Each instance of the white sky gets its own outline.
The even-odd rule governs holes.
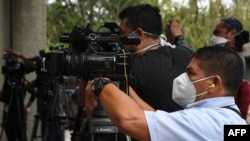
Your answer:
[[[189,0],[172,0],[172,2],[176,2],[183,5],[183,6],[187,5]],[[231,0],[222,0],[222,3],[228,7],[230,7],[233,3],[233,1]],[[210,0],[201,0],[201,2],[199,4],[200,7],[207,6]]]
[[[47,1],[49,4],[55,2],[55,0],[47,0]],[[71,0],[72,2],[76,2],[78,0]]]
[[[189,0],[172,0],[173,2],[177,2],[183,5],[183,6],[187,5],[187,4]],[[222,0],[222,3],[226,5],[228,7],[229,7],[233,4],[232,0]],[[210,0],[201,0],[201,2],[199,4],[200,8],[201,7],[208,5],[208,4]],[[52,3],[56,1],[54,0],[46,0],[49,2],[47,3]],[[78,0],[71,0],[72,2],[76,2]]]

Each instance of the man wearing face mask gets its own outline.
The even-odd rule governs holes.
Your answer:
[[[246,125],[246,121],[240,116],[238,108],[235,103],[234,98],[238,90],[243,79],[243,63],[239,55],[233,50],[227,47],[211,46],[213,47],[205,47],[198,49],[188,65],[185,72],[173,80],[173,100],[184,107],[186,109],[170,113],[160,110],[155,110],[152,108],[144,109],[133,99],[127,95],[113,84],[112,81],[107,78],[97,78],[92,81],[89,81],[85,90],[87,105],[92,105],[99,99],[112,122],[124,133],[139,140],[146,141],[164,141],[169,140],[173,141],[188,140],[194,140],[201,141],[205,140],[220,141],[224,141],[224,135],[223,130],[225,125],[229,124]],[[131,88],[130,92],[136,94]],[[140,104],[144,101],[141,98]]]
[[[217,45],[226,46],[234,49],[235,50],[240,52],[243,51],[243,45],[248,42],[249,42],[249,33],[248,31],[244,29],[242,24],[239,20],[234,18],[229,17],[227,18],[221,19],[216,25],[215,30],[214,28],[213,34],[211,38],[211,45]]]
[[[131,67],[131,74],[129,78],[129,84],[135,91],[139,95],[134,95],[130,90],[126,91],[129,95],[131,97],[139,103],[140,103],[142,98],[147,104],[142,103],[139,105],[145,109],[152,107],[156,109],[160,109],[165,111],[172,112],[183,109],[182,107],[172,100],[172,91],[173,79],[185,71],[185,69],[191,58],[193,54],[192,48],[188,48],[180,46],[176,46],[175,48],[169,43],[161,39],[160,35],[162,34],[162,18],[160,14],[160,10],[158,8],[148,4],[139,4],[141,5],[129,6],[124,9],[119,13],[120,25],[120,30],[121,36],[134,37],[140,37],[140,43],[135,45],[124,45],[124,49],[128,52],[132,52]],[[93,105],[87,106],[85,101],[85,108],[88,116],[91,116]],[[79,92],[82,93],[78,96],[82,96],[81,100],[84,101],[84,92]],[[83,86],[79,87],[82,91]],[[127,105],[126,102],[122,104]]]
[[[132,71],[131,78],[129,81],[129,85],[134,89],[139,96],[141,98],[154,108],[164,110],[170,112],[179,110],[183,108],[171,99],[172,95],[172,91],[173,79],[185,71],[185,69],[193,54],[192,48],[183,47],[179,46],[172,48],[170,43],[165,42],[161,40],[160,36],[162,32],[162,18],[160,14],[160,10],[158,8],[148,4],[142,4],[140,5],[130,6],[121,11],[119,15],[120,23],[120,28],[121,36],[125,36],[130,37],[134,36],[140,38],[140,43],[137,45],[124,45],[125,50],[132,53],[131,67]],[[133,97],[133,94],[128,94],[132,97]],[[88,108],[86,108],[88,114]]]
[[[154,108],[164,110],[170,112],[183,109],[171,99],[172,95],[172,82],[174,78],[185,71],[185,69],[193,54],[192,48],[178,46],[174,48],[170,43],[162,41],[160,37],[162,30],[162,19],[159,9],[148,4],[140,4],[142,5],[130,6],[121,11],[119,15],[120,23],[120,27],[121,35],[130,37],[133,36],[140,37],[140,44],[136,45],[125,45],[124,47],[127,52],[132,52],[133,54],[131,62],[132,73],[130,82],[130,86],[136,91],[141,98]],[[134,95],[129,95],[132,97]]]
[[[239,20],[234,18],[229,17],[227,18],[221,19],[216,25],[212,35],[210,45],[215,45],[226,46],[232,48],[241,54],[241,53],[243,50],[243,45],[249,42],[249,33],[248,31],[244,29],[242,24]],[[245,58],[242,56],[241,56],[244,62],[244,70],[246,69],[245,62]]]

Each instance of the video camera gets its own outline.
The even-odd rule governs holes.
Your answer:
[[[2,67],[2,74],[7,75],[23,76],[25,74],[31,73],[33,70],[33,68],[22,61],[18,60],[18,58],[15,58],[12,54],[11,52],[5,51],[3,54],[3,59],[5,60],[5,64]]]
[[[93,32],[88,25],[85,29],[81,29],[78,25],[74,27],[71,33],[63,33],[60,37],[60,43],[69,43],[69,49],[64,49],[63,47],[59,48],[52,48],[50,58],[51,67],[50,72],[55,75],[66,75],[79,76],[85,79],[91,79],[97,77],[107,77],[113,80],[117,80],[124,79],[124,76],[127,75],[130,69],[130,53],[124,53],[122,46],[125,45],[136,45],[140,43],[140,38],[136,37],[119,36],[119,26],[115,23],[106,23],[102,26],[101,26],[97,32]],[[108,29],[108,32],[100,32],[100,29],[104,29]]]

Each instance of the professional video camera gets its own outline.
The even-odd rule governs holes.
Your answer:
[[[57,75],[67,75],[78,76],[82,77],[86,79],[90,79],[96,77],[108,77],[113,80],[117,80],[124,79],[124,76],[128,74],[130,67],[130,54],[123,51],[122,46],[126,44],[135,44],[135,45],[140,43],[140,38],[136,37],[119,36],[119,26],[115,23],[106,23],[102,26],[101,26],[97,32],[93,32],[89,27],[82,29],[78,26],[74,27],[71,33],[65,33],[60,36],[60,42],[69,44],[69,49],[59,48],[61,49],[56,48],[51,50],[51,69],[51,73]],[[105,29],[109,32],[101,32],[100,29]]]
[[[97,77],[107,77],[116,83],[120,89],[124,90],[128,88],[127,85],[130,75],[131,61],[131,57],[130,53],[126,53],[123,49],[123,45],[136,45],[140,43],[140,38],[133,36],[119,36],[119,26],[115,23],[106,23],[95,32],[94,32],[89,28],[89,24],[85,29],[81,29],[79,26],[75,26],[71,32],[72,33],[63,33],[60,37],[60,43],[67,43],[69,47],[66,49],[62,47],[58,48],[52,48],[50,55],[50,72],[54,75],[78,76],[86,80],[90,80]],[[93,118],[89,119],[87,118],[83,118],[79,132],[75,131],[73,136],[82,140],[89,140],[89,137],[94,138],[104,138],[108,140],[111,138],[121,138],[117,136],[126,137],[122,134],[121,134],[117,128],[111,121],[107,116],[99,101],[98,106],[93,112]]]
[[[5,60],[5,64],[2,67],[2,74],[7,75],[23,76],[25,74],[31,73],[33,71],[33,67],[29,66],[25,63],[24,62],[19,60],[13,56],[11,52],[5,51],[3,54],[3,59]]]

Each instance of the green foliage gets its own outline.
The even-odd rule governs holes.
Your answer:
[[[46,48],[49,48],[51,46],[56,46],[60,45],[59,40],[59,36],[64,33],[70,33],[74,26],[78,25],[82,28],[86,28],[89,23],[91,29],[95,31],[106,22],[119,22],[117,17],[121,10],[129,5],[137,4],[142,3],[139,1],[137,2],[129,0],[101,0],[103,1],[97,0],[78,0],[75,4],[69,0],[58,0],[55,2],[47,5],[47,44]]]
[[[51,4],[47,4],[47,46],[56,46],[60,44],[58,38],[62,33],[71,31],[75,25],[80,25],[83,29],[89,23],[94,31],[99,27],[105,22],[119,22],[117,17],[120,11],[127,6],[142,3],[148,3],[157,6],[161,9],[161,12],[163,19],[164,30],[168,19],[173,18],[180,19],[184,26],[184,34],[190,45],[195,49],[196,49],[205,45],[208,44],[212,31],[215,25],[221,18],[228,17],[234,17],[238,19],[242,22],[245,29],[248,30],[250,25],[248,23],[248,19],[250,19],[250,8],[248,0],[231,0],[235,3],[229,6],[222,3],[222,0],[174,0],[176,1],[168,0],[143,0],[139,1],[131,0],[79,0],[75,3],[71,2],[71,0],[57,0],[56,2]],[[207,5],[201,5],[201,3],[205,3],[206,1]],[[186,5],[182,4],[186,2]]]

